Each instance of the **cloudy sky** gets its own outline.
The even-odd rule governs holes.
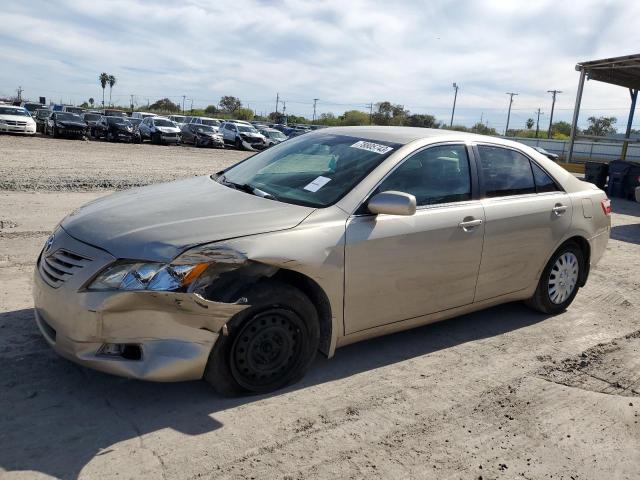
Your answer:
[[[551,89],[563,90],[556,105],[556,118],[570,120],[578,78],[573,66],[579,61],[637,53],[640,46],[640,3],[624,0],[573,1],[519,0],[382,1],[198,0],[129,0],[95,1],[31,0],[24,2],[3,2],[0,14],[0,95],[13,95],[21,85],[27,98],[42,96],[55,101],[79,103],[89,98],[102,99],[97,77],[103,71],[116,75],[118,82],[113,91],[114,102],[127,105],[131,94],[139,106],[166,96],[179,103],[184,95],[198,107],[217,103],[221,95],[234,95],[258,112],[274,111],[276,92],[287,102],[287,112],[311,116],[313,99],[318,98],[318,113],[367,108],[365,104],[385,100],[401,104],[415,113],[430,113],[448,122],[453,98],[452,81],[460,85],[455,122],[470,125],[482,118],[498,129],[504,128],[508,103],[506,92],[515,92],[511,126],[522,126],[538,107],[542,109],[541,125],[548,122]],[[624,125],[630,96],[624,89],[590,82],[585,89],[582,120],[591,115],[615,115]]]

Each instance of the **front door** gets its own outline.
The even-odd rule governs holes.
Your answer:
[[[345,329],[347,334],[472,303],[474,296],[483,243],[484,227],[484,213],[480,200],[476,199],[472,187],[472,171],[466,146],[462,144],[446,144],[426,148],[410,156],[381,183],[374,193],[393,190],[414,194],[418,207],[414,216],[373,215],[361,212],[347,221],[345,255]]]

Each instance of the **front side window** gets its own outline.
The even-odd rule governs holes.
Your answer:
[[[333,204],[350,191],[377,166],[400,146],[394,143],[326,133],[304,136],[282,143],[255,155],[225,171],[215,179],[220,183],[245,188],[258,189],[279,201],[321,208]]]
[[[407,159],[380,184],[375,193],[386,191],[399,191],[414,195],[418,206],[423,206],[471,200],[471,180],[468,156],[465,145],[443,145],[427,148],[418,152]]]
[[[515,150],[499,147],[479,145],[478,149],[485,188],[486,197],[497,197],[535,193],[536,189],[530,162],[528,158]]]

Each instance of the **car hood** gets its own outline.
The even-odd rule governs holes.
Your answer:
[[[1,120],[21,121],[26,122],[33,121],[33,117],[29,116],[29,117],[21,115],[8,115],[4,114],[6,115],[0,115],[0,120]]]
[[[206,175],[184,180],[138,188],[110,195],[89,203],[72,213],[61,222],[61,226],[72,236],[79,240],[103,249],[118,258],[165,262],[171,260],[188,248],[202,244],[232,238],[293,228],[306,218],[315,209],[275,201],[256,196],[219,184]]]

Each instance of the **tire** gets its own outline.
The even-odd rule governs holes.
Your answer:
[[[58,138],[59,134],[56,126],[54,124],[54,127],[52,129],[52,137],[54,138]]]
[[[158,134],[153,134],[151,137],[151,143],[159,145],[163,144],[162,143],[161,136]]]
[[[242,142],[240,138],[236,138],[235,143],[235,147],[239,150],[243,150]]]
[[[565,311],[574,299],[580,287],[580,280],[584,271],[584,254],[577,244],[570,242],[561,246],[553,255],[545,267],[539,280],[537,288],[533,296],[524,302],[528,307],[546,314],[557,314]]]
[[[315,358],[319,342],[319,324],[317,311],[309,299],[297,288],[276,281],[261,281],[241,293],[241,297],[247,298],[250,307],[234,316],[227,324],[228,336],[220,335],[211,351],[203,378],[219,393],[225,395],[256,394],[274,391],[296,382],[302,378]]]

